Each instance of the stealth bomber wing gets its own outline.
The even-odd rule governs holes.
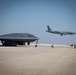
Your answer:
[[[31,41],[32,42],[37,41],[36,45],[38,42],[38,38],[35,36],[31,34],[27,33],[11,33],[9,34],[1,35],[0,38],[1,41],[3,46],[16,45],[14,46],[19,45],[25,45],[25,43],[26,41],[29,46]]]

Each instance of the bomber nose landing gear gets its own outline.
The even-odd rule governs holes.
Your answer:
[[[37,39],[35,47],[39,47],[38,46],[37,43],[38,45],[38,40]]]

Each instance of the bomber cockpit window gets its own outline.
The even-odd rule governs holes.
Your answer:
[[[29,35],[27,36],[32,37],[34,36],[29,34]]]

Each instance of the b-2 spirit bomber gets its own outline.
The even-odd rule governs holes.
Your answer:
[[[26,41],[28,46],[29,44],[30,46],[30,42],[32,42],[37,41],[36,44],[37,46],[38,40],[39,39],[35,36],[31,34],[27,33],[12,33],[8,34],[2,35],[0,37],[0,40],[3,46],[14,46],[21,45],[25,45]]]

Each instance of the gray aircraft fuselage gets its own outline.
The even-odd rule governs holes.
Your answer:
[[[57,31],[52,31],[52,30],[48,25],[47,28],[48,30],[45,31],[51,33],[56,34],[60,34],[61,36],[66,35],[72,35],[76,34],[75,32],[67,32],[63,31],[65,32]]]

